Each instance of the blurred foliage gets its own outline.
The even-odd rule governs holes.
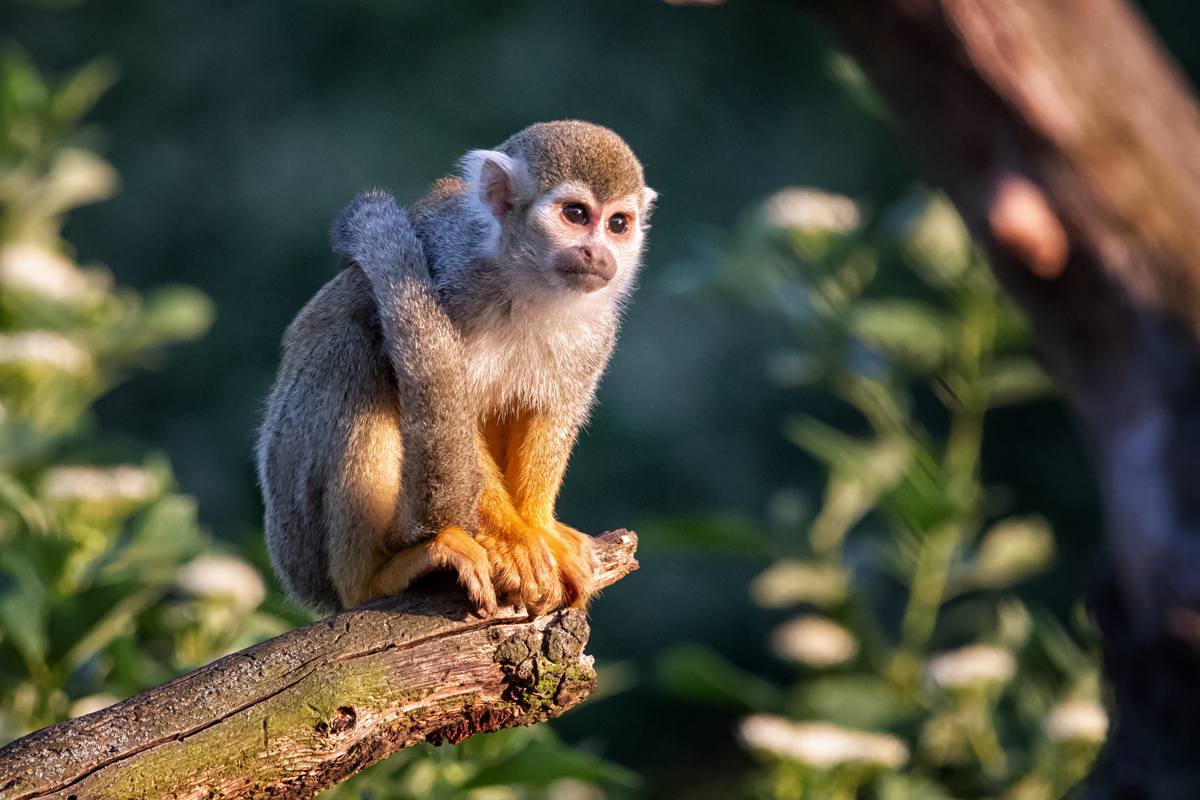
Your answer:
[[[748,796],[786,800],[993,798],[1055,800],[1085,775],[1106,733],[1097,660],[1084,619],[1076,636],[1014,594],[1011,587],[1047,569],[1054,556],[1054,537],[1045,518],[1006,515],[1005,493],[983,486],[980,468],[987,411],[1043,397],[1053,386],[1032,359],[1022,319],[1000,291],[953,209],[942,197],[917,191],[872,220],[849,198],[792,188],[772,196],[717,259],[724,271],[718,286],[786,321],[797,345],[773,355],[767,365],[779,384],[815,386],[852,411],[838,427],[804,414],[787,421],[785,436],[822,466],[827,480],[814,514],[804,514],[805,502],[787,495],[775,508],[780,557],[752,582],[754,602],[771,609],[799,609],[770,638],[774,653],[797,668],[794,684],[780,688],[701,647],[678,648],[660,660],[660,683],[680,696],[756,711],[738,724],[740,740],[762,762],[746,786]],[[740,523],[728,536],[747,538]]]
[[[114,285],[110,274],[99,266],[77,266],[60,234],[64,214],[77,206],[107,198],[115,189],[116,175],[110,164],[81,146],[80,119],[114,80],[112,66],[97,60],[56,85],[46,82],[20,51],[10,48],[0,61],[0,443],[0,743],[61,720],[95,710],[281,632],[305,617],[270,600],[259,570],[243,559],[221,551],[197,523],[195,500],[176,492],[169,464],[160,455],[144,455],[138,464],[104,458],[116,449],[95,434],[88,408],[131,368],[153,364],[163,345],[202,337],[212,318],[211,303],[197,291],[176,287],[143,295]],[[476,737],[459,746],[413,748],[334,790],[329,796],[352,798],[583,799],[602,796],[599,786],[632,787],[637,781],[631,773],[562,744],[547,727]]]
[[[89,132],[78,123],[114,79],[111,64],[97,60],[57,84],[45,81],[19,50],[10,47],[0,57],[0,742],[108,704],[282,629],[279,621],[254,611],[264,598],[264,583],[253,568],[233,556],[203,555],[213,544],[197,524],[195,500],[176,492],[170,467],[162,457],[95,435],[89,406],[133,368],[154,364],[163,345],[199,338],[211,324],[212,304],[196,291],[178,287],[142,295],[116,285],[102,266],[79,267],[59,233],[66,213],[75,207],[107,198],[117,186],[113,167],[84,146]]]
[[[548,725],[540,725],[528,728],[516,728],[473,737],[455,746],[434,747],[423,744],[401,751],[350,780],[320,795],[323,800],[523,800],[597,800],[606,796],[624,796],[640,782],[633,773],[584,752],[563,746]]]

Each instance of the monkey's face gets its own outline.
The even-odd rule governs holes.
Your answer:
[[[642,197],[622,197],[601,200],[587,186],[568,183],[559,187],[535,204],[531,211],[532,220],[547,239],[546,261],[543,265],[543,275],[551,283],[572,294],[587,294],[604,290],[618,293],[628,286],[638,266],[645,236],[644,211],[646,204]]]

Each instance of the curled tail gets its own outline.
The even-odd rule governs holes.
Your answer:
[[[476,531],[482,478],[475,447],[475,415],[467,400],[463,342],[440,304],[422,247],[407,215],[386,192],[376,191],[361,194],[337,216],[331,231],[332,250],[360,267],[368,278],[379,315],[384,348],[395,374],[401,413],[402,466],[401,489],[413,514],[411,530],[400,530],[401,544],[412,545],[434,536],[447,527],[454,526]]]

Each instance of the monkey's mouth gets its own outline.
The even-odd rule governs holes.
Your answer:
[[[571,249],[560,254],[555,263],[555,269],[562,279],[565,286],[570,289],[583,292],[593,292],[606,286],[616,274],[617,264],[611,253],[604,252],[595,257],[579,249]]]

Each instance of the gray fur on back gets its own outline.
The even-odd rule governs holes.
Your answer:
[[[351,502],[337,502],[337,487],[328,484],[350,458],[355,444],[347,422],[372,415],[395,418],[403,445],[401,485],[410,517],[400,516],[389,540],[394,552],[425,540],[451,524],[474,532],[482,480],[474,449],[474,415],[466,404],[461,339],[439,304],[420,244],[404,211],[384,192],[362,194],[338,216],[331,233],[333,249],[345,259],[346,267],[303,308],[284,336],[284,352],[277,380],[269,398],[257,448],[258,473],[265,504],[265,536],[274,567],[292,596],[321,610],[337,609],[341,603],[330,574],[331,531],[346,525],[367,526]]]
[[[275,571],[291,596],[324,612],[341,607],[329,570],[330,517],[326,500],[330,491],[329,476],[336,473],[336,463],[349,447],[349,435],[340,422],[372,402],[387,405],[386,390],[394,382],[382,350],[382,338],[365,275],[357,267],[344,269],[305,306],[285,334],[283,356],[275,385],[267,401],[267,411],[257,445],[257,468],[265,505],[265,538]],[[337,338],[311,336],[313,328],[340,330]]]

